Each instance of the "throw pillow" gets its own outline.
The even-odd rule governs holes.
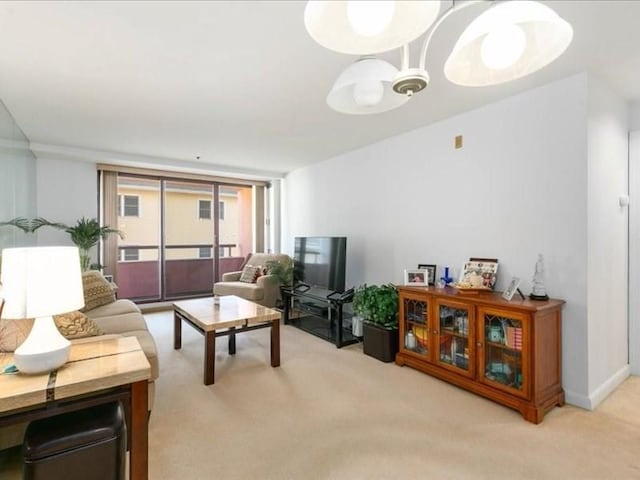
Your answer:
[[[113,303],[116,299],[112,286],[103,276],[99,271],[85,271],[82,275],[85,305],[80,311],[85,312],[106,304]]]
[[[259,266],[246,265],[243,270],[239,281],[246,283],[255,283],[257,278],[256,276],[259,271],[260,273],[261,267]]]
[[[0,353],[9,352],[13,352],[16,348],[22,344],[28,335],[33,325],[34,319],[15,319],[17,320],[2,319],[0,322]]]
[[[102,335],[102,332],[95,322],[79,311],[73,311],[66,313],[53,316],[56,325],[61,334],[68,339],[81,338],[92,336]]]

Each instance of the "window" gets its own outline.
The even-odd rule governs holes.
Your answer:
[[[135,248],[125,248],[120,250],[120,261],[138,261],[139,259],[139,249]]]
[[[201,219],[205,219],[209,220],[212,218],[211,209],[211,201],[209,200],[198,200],[198,218]]]
[[[139,217],[139,196],[135,195],[118,195],[119,212],[119,216]]]
[[[223,201],[220,201],[219,204],[219,220],[224,220],[225,214],[225,205]]]
[[[199,247],[199,258],[211,258],[212,248],[210,247]]]

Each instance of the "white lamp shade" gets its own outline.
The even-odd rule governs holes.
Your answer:
[[[2,262],[1,281],[3,285],[2,295],[5,301],[2,317],[8,319],[35,318],[49,316],[69,312],[84,307],[84,299],[79,254],[77,247],[31,247],[29,248],[7,248],[2,251]]]
[[[307,4],[304,16],[306,29],[314,40],[324,47],[337,52],[356,55],[380,53],[397,48],[412,41],[424,33],[433,23],[438,15],[440,8],[440,0],[421,0],[385,2],[390,8],[383,8],[382,2],[310,0]],[[365,32],[353,22],[353,7],[365,6],[366,2],[375,10],[383,10],[382,14],[390,13],[389,18],[383,19],[380,32],[375,26],[371,32]],[[372,12],[363,18],[365,22],[375,18]]]
[[[444,71],[447,78],[453,83],[464,86],[484,86],[498,84],[516,79],[536,71],[550,63],[562,54],[573,40],[573,30],[570,24],[561,18],[550,8],[538,2],[517,0],[500,3],[483,13],[470,24],[459,38],[445,64]],[[517,44],[522,36],[519,32],[523,33],[525,41],[522,51],[503,52],[512,55],[511,61],[507,58],[506,63],[498,68],[493,63],[493,68],[486,65],[487,55],[487,47],[491,47],[492,40],[499,39],[494,44],[498,47],[502,46],[507,50]],[[499,36],[501,31],[516,35],[511,42],[505,37],[501,41]]]
[[[339,76],[327,97],[327,102],[330,107],[338,112],[350,114],[368,114],[379,113],[399,107],[408,101],[409,97],[393,92],[392,84],[398,72],[397,68],[385,61],[374,58],[363,58],[350,66]]]

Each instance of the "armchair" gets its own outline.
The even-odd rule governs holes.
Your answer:
[[[278,299],[280,299],[280,285],[278,279],[273,275],[262,275],[256,278],[254,282],[241,281],[243,271],[229,272],[222,275],[222,281],[214,283],[213,292],[216,296],[234,295],[267,307],[274,307]],[[290,258],[285,254],[276,254],[254,253],[249,257],[244,268],[259,267],[265,268],[268,261],[286,261]]]

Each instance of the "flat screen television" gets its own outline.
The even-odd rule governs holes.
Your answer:
[[[345,288],[346,252],[346,237],[296,237],[294,255],[294,284],[304,283],[311,287],[340,292],[344,292]]]

